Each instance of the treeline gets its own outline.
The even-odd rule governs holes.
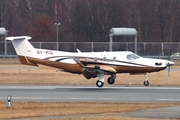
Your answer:
[[[29,35],[33,37],[33,41],[56,41],[56,27],[55,23],[60,23],[59,30],[59,41],[66,42],[105,42],[109,41],[109,30],[114,27],[129,27],[136,28],[138,32],[138,42],[179,42],[180,34],[180,0],[0,0],[0,19],[1,27],[5,27],[9,31],[8,34],[10,36],[25,35]],[[119,36],[121,37],[113,37],[114,40],[126,41],[130,41],[132,38],[125,36],[126,37]]]

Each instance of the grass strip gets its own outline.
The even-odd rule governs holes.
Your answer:
[[[180,106],[180,103],[135,103],[137,104],[131,103],[112,103],[106,102],[106,103],[86,102],[13,102],[13,106],[11,107],[7,107],[7,104],[4,102],[0,102],[0,119],[24,118],[28,118],[50,116],[58,116],[73,115],[96,114],[100,114],[100,116],[86,116],[88,117],[71,118],[63,119],[66,120],[74,120],[78,119],[87,120],[94,120],[98,118],[98,120],[103,120],[110,119],[114,120],[118,119],[124,116],[114,116],[114,114],[119,114],[117,113],[124,114],[130,112],[146,109],[154,108],[158,108],[172,106]]]

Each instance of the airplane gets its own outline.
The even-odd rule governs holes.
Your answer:
[[[116,74],[121,73],[130,73],[130,75],[143,74],[145,77],[144,85],[147,86],[149,85],[148,77],[147,74],[153,72],[157,72],[166,69],[166,67],[174,65],[175,63],[171,61],[167,60],[160,59],[144,58],[134,53],[129,51],[99,52],[81,52],[81,51],[77,49],[77,52],[73,52],[57,51],[53,50],[43,49],[34,48],[30,42],[28,41],[32,38],[29,36],[18,36],[14,37],[6,37],[6,40],[10,40],[11,41],[20,61],[22,64],[36,66],[42,68],[46,67],[51,68],[56,68],[56,69],[71,73],[80,74],[84,75],[85,78],[88,79],[99,77],[96,83],[97,87],[103,87],[104,83],[104,75],[109,75],[110,77],[106,80],[110,84],[115,84]]]

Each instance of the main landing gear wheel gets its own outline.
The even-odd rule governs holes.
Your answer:
[[[149,85],[149,81],[144,81],[144,85],[147,86]]]
[[[114,78],[109,77],[107,81],[109,84],[114,84],[115,80]]]
[[[97,87],[101,87],[105,84],[103,82],[98,80],[96,83]]]
[[[108,83],[110,84],[114,84],[116,78],[116,74],[111,74],[111,75],[107,80]]]

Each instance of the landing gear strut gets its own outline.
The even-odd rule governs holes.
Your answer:
[[[107,80],[108,83],[110,84],[114,84],[116,76],[116,74],[111,74],[111,75]]]
[[[147,86],[149,85],[148,76],[147,78],[147,74],[146,72],[145,77],[144,85]]]
[[[97,75],[99,79],[99,81],[98,79],[96,83],[97,87],[103,87],[104,83],[104,74],[102,73],[101,73],[97,74]]]

